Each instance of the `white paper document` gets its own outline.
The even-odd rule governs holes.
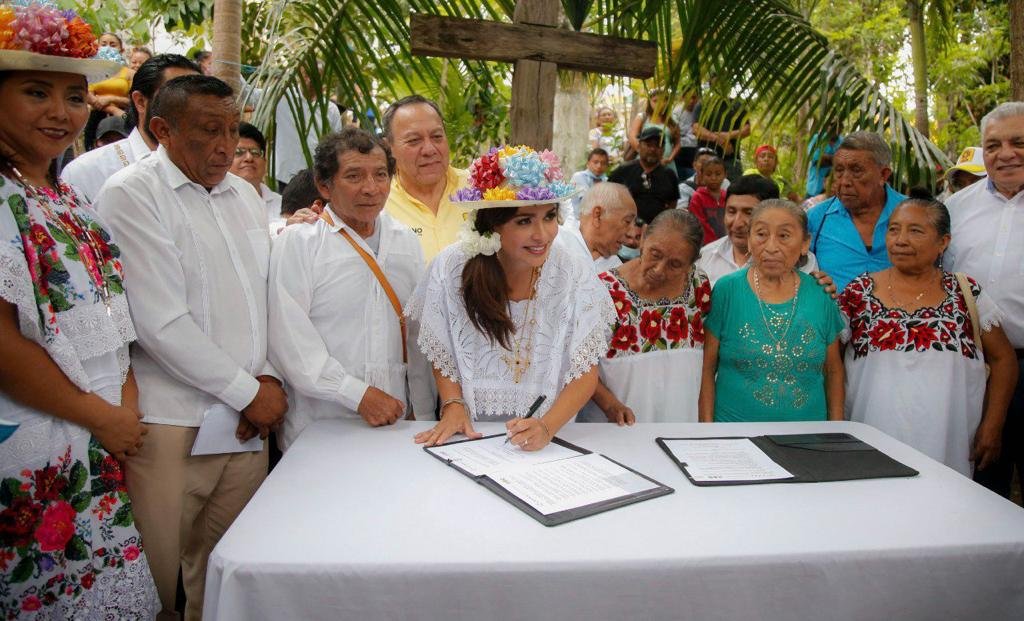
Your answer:
[[[613,499],[656,488],[658,485],[598,454],[593,453],[568,459],[530,466],[512,466],[490,475],[493,480],[543,514],[548,515]]]
[[[733,439],[682,439],[664,440],[665,444],[695,482],[725,481],[754,481],[790,479],[795,476],[775,462],[747,437]]]
[[[224,404],[215,404],[206,410],[191,451],[191,456],[240,452],[261,451],[263,447],[263,440],[257,436],[244,443],[240,442],[236,436],[237,427],[240,419],[240,413]]]
[[[510,443],[505,443],[506,435],[428,448],[429,451],[459,467],[473,476],[487,474],[512,465],[534,465],[581,455],[578,451],[573,450],[552,442],[539,451],[525,451]]]

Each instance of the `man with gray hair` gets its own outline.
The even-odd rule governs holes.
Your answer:
[[[811,239],[810,251],[817,257],[820,268],[831,276],[840,291],[859,274],[878,271],[890,267],[885,241],[890,214],[897,204],[906,198],[887,183],[891,175],[891,151],[879,134],[859,130],[844,137],[833,157],[833,185],[835,196],[815,206],[807,215]]]
[[[636,217],[637,211],[636,205],[628,189],[622,184],[610,182],[602,182],[591,187],[583,197],[580,208],[579,232],[568,226],[561,227],[559,236],[570,250],[593,259],[595,268],[598,273],[617,267],[623,263],[616,255],[626,234]]]
[[[1003,313],[1001,326],[1015,349],[1020,369],[1019,378],[1024,378],[1024,243],[1020,243],[1024,236],[1024,102],[1007,102],[998,106],[981,119],[983,159],[988,178],[975,183],[952,196],[948,204],[951,220],[951,242],[944,257],[945,269],[951,272],[963,272],[975,278],[989,299],[995,302]],[[1004,427],[1002,455],[996,463],[975,472],[975,480],[1008,498],[1015,468],[1024,477],[1024,380],[1018,379]]]

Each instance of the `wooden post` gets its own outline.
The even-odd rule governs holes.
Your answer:
[[[539,150],[551,148],[554,111],[554,102],[557,84],[557,67],[555,63],[530,60],[517,60],[514,67],[510,115],[511,121],[510,144],[524,144]],[[513,22],[557,27],[560,4],[551,0],[520,0],[516,6]]]

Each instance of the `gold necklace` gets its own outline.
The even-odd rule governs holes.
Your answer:
[[[92,280],[106,308],[108,317],[111,313],[110,301],[112,297],[108,284],[102,273],[103,254],[96,241],[91,234],[87,225],[77,214],[60,189],[59,181],[55,185],[55,192],[60,203],[66,208],[66,212],[74,227],[62,220],[49,204],[49,199],[25,178],[18,168],[12,165],[10,169],[19,185],[24,189],[27,195],[35,199],[40,208],[44,211],[50,221],[75,242],[75,250],[81,262]],[[78,231],[83,232],[79,236]]]
[[[531,277],[531,294],[527,301],[522,330],[517,332],[516,337],[513,342],[512,356],[504,355],[501,358],[508,367],[513,377],[514,383],[518,384],[531,365],[532,342],[536,324],[536,306],[534,302],[539,281],[540,268],[535,268]]]
[[[893,274],[894,268],[889,268],[888,277],[887,290],[891,300],[897,308],[898,307],[907,310],[909,305],[904,303],[897,299],[893,285]],[[929,282],[924,290],[923,290],[913,299],[912,303],[916,305],[926,294],[931,283]]]
[[[799,282],[799,277],[792,273],[794,277],[794,293],[790,310],[783,330],[780,336],[776,338],[775,333],[765,312],[765,306],[768,304],[762,300],[759,278],[759,270],[756,268],[751,268],[753,272],[754,285],[759,308],[763,322],[770,339],[775,343],[775,352],[780,353],[784,351],[784,340],[792,324],[796,314],[796,307],[798,298]]]

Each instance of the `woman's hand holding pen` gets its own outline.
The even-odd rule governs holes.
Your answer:
[[[517,418],[505,422],[510,442],[523,450],[532,451],[540,450],[551,441],[552,435],[541,418]]]

